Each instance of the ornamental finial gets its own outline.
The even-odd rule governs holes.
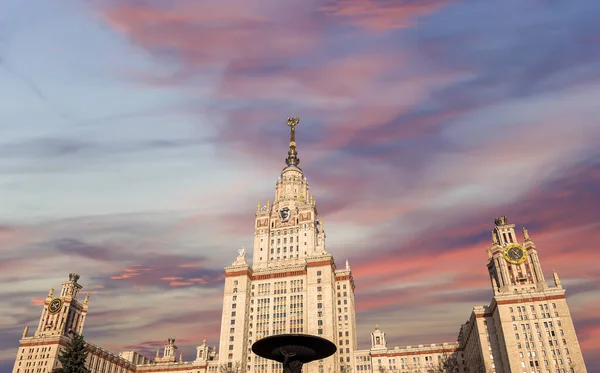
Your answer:
[[[553,272],[554,282],[556,287],[561,287],[561,284],[560,279],[556,271],[553,268]]]
[[[290,128],[290,139],[288,155],[286,159],[286,164],[289,166],[298,166],[300,161],[297,155],[296,147],[295,134],[295,128],[300,122],[300,117],[287,117],[287,124]]]
[[[496,226],[503,226],[508,224],[506,216],[500,216],[495,219],[494,222]]]

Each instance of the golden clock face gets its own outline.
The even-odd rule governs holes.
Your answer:
[[[63,303],[61,299],[57,298],[54,298],[50,303],[48,307],[48,310],[50,314],[54,314],[60,311]]]
[[[504,249],[504,256],[507,261],[513,264],[521,264],[526,260],[526,256],[524,248],[521,245],[514,243],[507,245]]]

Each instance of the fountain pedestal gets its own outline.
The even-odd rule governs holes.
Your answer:
[[[336,352],[337,348],[331,341],[317,336],[301,334],[283,334],[264,338],[255,342],[252,346],[252,350],[255,354],[264,358],[277,361],[283,364],[283,373],[301,373],[303,364],[316,360],[323,359],[332,355]]]

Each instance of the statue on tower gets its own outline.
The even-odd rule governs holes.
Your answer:
[[[233,261],[233,265],[242,265],[247,264],[246,253],[246,251],[244,247],[243,247],[239,249],[238,250],[238,256],[234,262]]]
[[[525,241],[529,241],[530,239],[530,237],[528,231],[525,227],[522,227],[522,231],[524,238]]]
[[[298,116],[292,118],[288,117],[287,120],[287,124],[290,128],[291,133],[290,136],[290,146],[295,146],[295,126],[299,125],[300,119]]]

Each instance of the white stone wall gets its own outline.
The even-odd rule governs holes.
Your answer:
[[[250,321],[248,316],[249,314],[251,288],[252,284],[248,276],[249,268],[246,264],[245,266],[229,267],[226,272],[222,318],[221,327],[221,332],[219,344],[219,361],[223,364],[233,364],[236,362],[246,364],[248,352],[247,351],[248,329]]]
[[[572,367],[577,367],[577,372],[586,372],[581,351],[566,301],[562,290],[547,294],[530,294],[521,301],[520,299],[506,300],[506,304],[499,305],[496,316],[502,325],[504,346],[500,349],[504,351],[503,359],[505,366],[509,366],[511,371],[527,371],[536,370],[556,372],[556,370],[569,372]]]
[[[370,368],[367,373],[380,373],[383,371],[387,373],[437,373],[443,360],[451,356],[456,353],[458,347],[458,343],[441,343],[437,344],[397,347],[367,351],[356,351],[355,356],[356,362],[354,368],[356,373],[360,373]],[[460,364],[463,364],[459,354],[458,360]]]

